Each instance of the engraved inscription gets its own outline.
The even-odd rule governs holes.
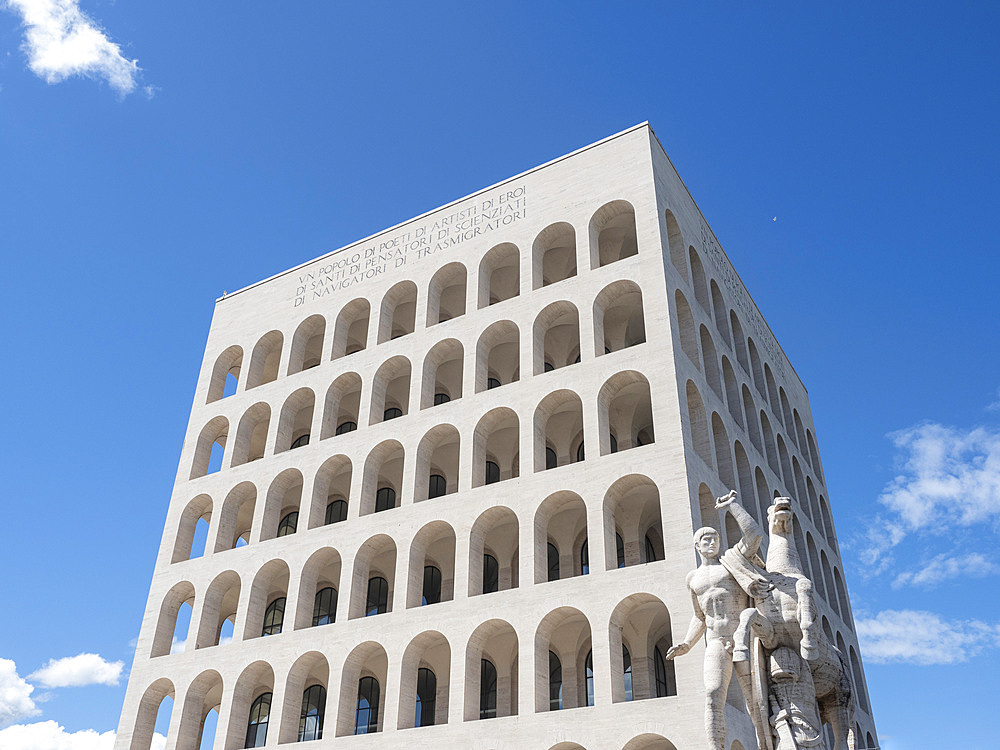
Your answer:
[[[786,379],[785,357],[748,293],[736,274],[731,264],[706,226],[701,226],[701,242],[703,253],[711,258],[714,265],[727,290],[735,301],[737,308],[743,313],[743,317],[760,344],[764,348],[780,377]]]
[[[384,234],[366,242],[346,248],[297,273],[292,306],[298,307],[406,266],[436,253],[454,248],[464,243],[510,225],[526,216],[525,186],[511,188],[504,188],[483,196],[478,196],[443,213],[437,212],[417,226],[409,225],[390,235]]]

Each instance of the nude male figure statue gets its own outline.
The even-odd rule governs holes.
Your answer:
[[[686,654],[702,635],[707,632],[707,645],[704,663],[704,678],[706,693],[706,728],[710,750],[725,750],[726,730],[723,710],[734,667],[745,697],[751,695],[750,667],[746,661],[733,663],[734,634],[739,624],[741,612],[751,605],[746,590],[764,592],[771,586],[760,572],[762,565],[757,554],[763,537],[763,529],[736,500],[737,494],[734,489],[726,496],[716,500],[715,509],[728,508],[742,532],[742,539],[732,548],[721,555],[721,537],[713,527],[699,528],[694,535],[694,545],[701,559],[701,565],[688,574],[686,581],[691,594],[694,615],[683,641],[670,649],[664,657],[670,659]]]

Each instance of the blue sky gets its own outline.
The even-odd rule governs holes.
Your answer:
[[[997,142],[1000,6],[994,3],[762,3],[496,4],[183,3],[142,0],[0,0],[0,317],[7,331],[0,391],[5,394],[0,493],[7,530],[0,548],[7,610],[0,627],[0,728],[4,747],[71,750],[105,747],[115,728],[215,298],[642,121],[650,122],[809,390],[883,748],[994,747],[1000,652],[1000,367],[996,297],[1000,243],[995,227],[1000,151]]]

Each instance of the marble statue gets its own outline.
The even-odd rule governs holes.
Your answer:
[[[700,528],[693,537],[702,564],[686,577],[695,614],[684,640],[666,653],[667,660],[688,652],[704,632],[707,637],[704,671],[706,695],[706,730],[709,750],[725,750],[726,732],[723,710],[732,672],[736,673],[756,731],[759,750],[802,750],[822,744],[822,722],[830,723],[836,741],[832,750],[848,750],[848,732],[853,719],[854,701],[845,660],[820,629],[810,580],[804,575],[793,541],[793,516],[790,498],[776,498],[768,510],[769,538],[766,564],[757,554],[764,536],[761,528],[737,500],[736,490],[716,500],[715,507],[731,514],[742,532],[741,540],[721,554],[721,537],[713,527]]]
[[[754,596],[754,607],[743,610],[735,635],[734,664],[757,663],[752,695],[744,692],[752,715],[758,713],[772,726],[769,736],[758,737],[759,747],[780,750],[814,747],[822,742],[821,723],[829,723],[834,735],[834,750],[848,750],[848,733],[853,720],[854,698],[846,660],[822,631],[816,612],[812,583],[805,575],[793,539],[793,514],[791,498],[777,497],[768,509],[769,538],[765,569],[770,586],[763,596]]]
[[[751,678],[749,665],[745,660],[735,663],[733,658],[734,640],[741,614],[749,607],[748,588],[763,597],[768,584],[762,575],[752,572],[761,565],[758,552],[763,536],[762,528],[736,500],[736,490],[716,500],[716,509],[729,508],[742,533],[740,541],[722,555],[720,533],[712,527],[699,528],[694,535],[694,545],[701,559],[701,565],[687,576],[686,582],[691,594],[694,615],[683,641],[669,649],[665,656],[668,660],[687,653],[704,633],[707,639],[704,666],[704,678],[706,693],[706,709],[705,720],[709,750],[726,750],[726,732],[724,709],[731,676],[734,670],[745,695],[751,695]],[[760,720],[752,713],[756,725]]]

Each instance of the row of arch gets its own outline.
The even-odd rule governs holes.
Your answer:
[[[370,335],[371,304],[366,298],[358,298],[346,304],[336,315],[331,343],[327,341],[325,316],[315,314],[300,323],[292,337],[286,373],[290,375],[319,365],[326,359],[336,359],[368,348]],[[590,222],[591,267],[596,268],[637,254],[638,250],[633,206],[625,201],[612,201],[597,211]],[[532,290],[577,276],[577,243],[575,227],[565,222],[558,222],[541,231],[534,241],[531,252]],[[513,243],[502,243],[490,249],[479,263],[478,307],[483,308],[520,295],[520,250]],[[466,313],[468,269],[464,263],[456,261],[443,266],[433,275],[426,293],[425,317],[428,328]],[[373,332],[378,344],[412,333],[415,329],[419,302],[417,284],[408,280],[395,284],[383,295],[379,308],[377,325]],[[279,374],[284,335],[275,330],[263,335],[251,352],[245,387],[249,389],[275,380]],[[211,402],[228,395],[227,376],[239,380],[244,354],[242,347],[232,346],[216,360],[206,399]]]
[[[600,356],[645,342],[645,334],[641,292],[634,282],[621,279],[605,288],[595,300],[596,351]],[[537,315],[533,328],[533,368],[536,375],[577,363],[581,355],[578,308],[570,302],[564,300],[551,303]],[[518,381],[520,377],[520,330],[514,322],[506,320],[491,324],[478,338],[471,386],[477,393]],[[461,398],[465,387],[465,350],[462,341],[450,337],[435,344],[426,354],[420,373],[419,408],[424,409]],[[407,357],[400,355],[389,359],[378,368],[372,382],[372,395],[367,423],[375,424],[407,413],[410,409],[412,365]],[[364,421],[360,412],[362,380],[356,372],[347,372],[337,377],[326,392],[321,439],[355,429]],[[309,425],[303,418],[295,419],[315,404],[315,396],[310,389],[299,389],[288,398],[282,413],[288,415],[276,449],[287,450],[309,430]],[[215,378],[232,366],[232,358],[241,356],[238,352],[226,350],[217,362]],[[200,455],[191,477],[201,476],[211,462]],[[262,434],[257,443],[250,447],[248,455],[258,456],[264,447]]]
[[[655,435],[649,381],[639,371],[625,370],[610,377],[597,392],[598,438],[590,453],[602,456],[655,442]],[[305,387],[289,396],[281,410],[274,438],[270,438],[270,406],[263,401],[248,408],[239,421],[229,458],[231,467],[262,458],[271,439],[277,453],[308,445],[315,426],[315,395]],[[532,468],[537,472],[585,459],[583,401],[575,391],[561,388],[543,397],[533,412],[532,427],[535,440]],[[496,407],[483,415],[472,433],[472,487],[520,476],[519,415],[509,407]],[[426,483],[428,474],[443,477],[443,493],[457,492],[461,437],[457,426],[442,423],[428,431],[417,446],[418,484],[413,493],[417,501],[436,495]],[[386,440],[373,448],[366,461],[363,503],[367,503],[381,487],[391,487],[396,495],[402,491],[403,445],[395,440]],[[335,435],[355,430],[360,393],[360,379],[337,379],[328,394],[320,429],[321,438],[331,432]],[[211,420],[200,433],[195,446],[191,474],[195,478],[222,466],[230,427],[227,418],[219,416]],[[402,417],[409,371],[390,381],[373,402],[386,405],[387,418]],[[362,514],[372,511],[370,502],[362,507]]]
[[[693,336],[693,323],[683,294],[679,290],[674,294],[683,349],[696,368],[703,371],[710,388],[726,407],[734,422],[746,431],[751,442],[776,474],[786,479],[790,479],[789,452],[781,432],[772,428],[770,419],[763,408],[757,409],[751,392],[747,384],[738,379],[728,357],[723,354],[720,361],[710,333],[705,325],[701,323],[699,332],[700,348]],[[819,463],[815,440],[810,430],[804,428],[797,409],[791,409],[783,387],[775,388],[769,367],[765,365],[772,398],[771,410],[778,409],[779,426],[784,426],[791,440],[791,445],[802,453],[808,466],[819,475],[817,468]]]
[[[695,452],[718,475],[724,486],[732,488],[739,486],[743,491],[752,486],[750,479],[750,463],[746,449],[740,440],[731,443],[724,421],[718,412],[712,411],[710,419],[701,393],[693,381],[689,379],[684,387]],[[823,494],[817,492],[811,476],[803,472],[797,456],[790,455],[781,433],[777,433],[777,440],[765,413],[761,410],[760,415],[765,448],[758,448],[758,452],[766,460],[774,475],[799,502],[809,520],[822,535],[831,549],[837,549],[835,532],[828,502]],[[752,445],[758,447],[761,433],[757,432],[752,399],[744,384],[743,394]],[[770,504],[771,495],[757,494],[762,519],[765,508]],[[753,471],[757,487],[766,486],[760,466]]]
[[[220,672],[207,669],[191,682],[182,701],[180,716],[171,725],[179,747],[198,747],[206,718],[213,709],[220,714],[219,726],[226,732],[225,748],[260,747],[273,732],[281,743],[383,731],[388,726],[407,729],[458,720],[471,721],[518,715],[520,692],[531,691],[535,713],[593,706],[603,694],[618,703],[677,695],[673,664],[662,657],[672,644],[669,612],[661,599],[649,593],[637,593],[624,598],[611,612],[599,652],[586,614],[568,605],[554,609],[541,619],[530,638],[531,663],[519,659],[519,634],[506,619],[490,619],[476,627],[466,641],[462,661],[452,665],[452,645],[442,632],[431,630],[417,635],[405,646],[397,663],[392,665],[386,649],[374,640],[355,645],[335,671],[327,652],[311,651],[298,657],[283,674],[266,661],[257,661],[244,668],[227,690]],[[149,685],[140,701],[131,748],[147,750],[158,710],[166,697],[175,695],[173,683],[162,677]],[[519,675],[519,667],[531,664],[532,674]],[[399,682],[392,694],[387,690],[390,680]]]
[[[149,656],[156,657],[187,648],[208,648],[234,638],[244,640],[329,624],[393,611],[394,606],[409,608],[436,604],[464,596],[476,596],[519,587],[522,569],[536,584],[662,560],[664,547],[659,493],[655,484],[644,475],[629,475],[612,484],[603,500],[603,564],[592,558],[586,502],[578,495],[568,491],[555,492],[541,502],[531,518],[531,557],[521,566],[521,522],[512,509],[497,505],[481,513],[471,526],[467,541],[467,582],[458,583],[456,559],[459,548],[454,528],[444,520],[432,521],[415,533],[405,556],[397,559],[397,543],[386,534],[376,534],[363,543],[346,563],[337,549],[326,545],[317,550],[294,572],[283,558],[267,561],[252,574],[249,590],[244,591],[244,579],[232,569],[219,574],[199,593],[189,580],[175,583],[161,600]],[[340,598],[345,564],[351,589],[350,598]]]
[[[708,329],[704,324],[696,323],[695,318],[703,314],[709,323],[713,323],[722,341],[735,353],[737,362],[775,418],[784,425],[785,430],[821,481],[823,476],[815,439],[810,429],[804,427],[797,409],[792,408],[783,386],[778,386],[769,363],[763,360],[752,337],[745,334],[739,315],[726,305],[717,281],[706,274],[698,253],[693,246],[686,248],[673,215],[667,210],[666,215],[671,262],[693,291],[700,313],[690,305],[681,290],[675,290],[674,299],[682,348],[696,368],[703,371],[712,389],[725,402],[718,353]],[[725,379],[725,391],[732,411],[739,411],[739,399],[732,398],[732,368],[724,354],[722,360],[722,375]],[[734,420],[742,426],[742,417],[734,413]]]

